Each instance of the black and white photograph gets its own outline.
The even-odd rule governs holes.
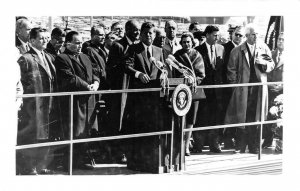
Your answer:
[[[7,16],[11,32],[7,53],[9,69],[3,73],[2,81],[7,89],[1,110],[5,119],[3,146],[3,172],[4,190],[18,189],[35,190],[128,189],[132,187],[147,190],[159,189],[178,190],[186,189],[237,190],[269,189],[282,190],[286,181],[296,183],[297,165],[292,163],[299,160],[297,132],[297,116],[290,113],[297,113],[295,85],[298,81],[296,72],[297,58],[296,47],[290,44],[298,44],[297,7],[299,11],[299,0],[292,3],[295,7],[284,5],[282,0],[272,1],[181,1],[160,1],[104,2],[82,2],[73,8],[73,2],[53,5],[48,5],[53,10],[47,10],[48,2],[37,1],[35,6],[24,6],[30,10],[22,11],[21,6]],[[60,7],[56,13],[55,6]],[[5,178],[6,170],[9,175]]]

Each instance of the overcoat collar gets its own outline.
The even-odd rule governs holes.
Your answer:
[[[283,55],[281,55],[281,59],[278,63],[278,55],[279,57],[278,53],[279,55],[279,51],[277,48],[275,51],[275,58],[272,59],[275,60],[276,60],[276,66],[274,67],[278,68],[282,66],[284,64],[282,56],[283,58]]]
[[[52,78],[53,77],[45,67],[42,63],[43,62],[38,55],[38,53],[32,48],[30,48],[29,52],[32,56],[34,61],[40,66],[42,67],[49,77],[50,78]],[[50,71],[51,69],[55,74],[56,70],[55,72],[55,68],[52,64],[52,61],[51,60],[45,52],[44,52],[46,60],[47,60]]]
[[[249,54],[247,50],[247,43],[246,41],[242,44],[241,45],[241,50],[243,51],[244,55],[246,58],[248,66],[250,67],[249,58]],[[262,52],[263,48],[261,44],[260,43],[256,43],[255,45],[254,54],[254,58],[255,58]]]
[[[85,62],[83,62],[81,57],[81,53],[79,54],[78,55],[76,59],[76,54],[67,49],[63,52],[66,54],[67,54],[70,59],[71,60],[83,69],[83,72],[84,70],[87,74],[86,66],[87,67]],[[80,61],[81,59],[81,63]]]

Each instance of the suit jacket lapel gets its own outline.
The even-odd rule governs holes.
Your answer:
[[[53,74],[56,75],[56,70],[49,55],[45,54],[45,57],[48,63],[50,69]]]
[[[70,60],[72,63],[72,64],[76,64],[82,68],[84,71],[85,69],[85,68],[80,62],[80,61],[75,58],[76,57],[71,54],[68,54],[68,56]]]
[[[201,46],[203,50],[204,54],[203,56],[205,60],[205,64],[206,62],[209,66],[210,64],[210,59],[208,53],[207,47],[205,43],[204,42]]]
[[[78,57],[78,61],[74,56],[74,58],[77,62],[78,63],[81,65],[87,75],[87,69],[89,66],[85,63],[87,62],[83,61],[82,54],[79,54]]]
[[[40,59],[40,58],[36,52],[32,49],[30,49],[30,51],[32,55],[33,59],[38,65],[42,67],[49,77],[50,78],[52,78],[52,76],[47,69],[44,64],[42,64],[44,61]]]
[[[279,53],[278,49],[276,49],[275,56],[276,57],[272,59],[275,61],[276,65],[275,67],[278,68],[282,66],[284,64],[283,59],[284,59],[282,54],[280,60],[278,60],[279,58]]]
[[[150,71],[151,67],[150,69],[151,65],[151,63],[149,61],[147,57],[146,50],[141,42],[141,46],[143,50],[141,53],[141,55],[142,55],[144,59],[144,63],[146,63],[145,66],[146,71],[150,74],[151,72]]]
[[[247,61],[248,66],[250,67],[249,58],[249,54],[246,47],[247,46],[246,43],[247,42],[243,43],[241,46],[241,49]]]

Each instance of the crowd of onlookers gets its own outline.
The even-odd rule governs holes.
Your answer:
[[[164,30],[156,28],[152,22],[145,22],[141,24],[135,20],[130,20],[125,23],[115,22],[110,27],[100,24],[91,27],[91,39],[85,42],[77,31],[73,30],[69,31],[56,27],[51,32],[41,27],[31,27],[32,23],[25,17],[18,17],[16,21],[16,44],[19,54],[17,61],[20,67],[20,79],[17,84],[17,94],[31,94],[44,93],[89,91],[127,89],[150,88],[152,82],[161,78],[162,70],[154,63],[165,63],[171,54],[176,60],[195,73],[197,85],[207,85],[230,84],[282,81],[284,53],[284,34],[280,33],[277,43],[277,49],[271,52],[266,44],[258,40],[257,27],[251,23],[245,26],[237,26],[229,28],[229,41],[221,44],[219,40],[219,29],[217,25],[208,25],[203,32],[199,23],[195,22],[190,24],[188,31],[182,33],[180,39],[176,38],[177,34],[177,23],[173,20],[166,21]],[[148,92],[134,95],[125,93],[117,94],[104,94],[80,95],[74,96],[72,104],[68,96],[41,97],[17,99],[19,108],[17,145],[70,139],[70,124],[73,125],[73,135],[74,139],[103,135],[108,136],[130,133],[149,132],[163,130],[168,126],[168,118],[170,114],[155,93]],[[275,104],[279,108],[277,118],[281,118],[282,110],[282,99],[280,104],[273,100],[283,92],[283,85],[270,85],[268,86],[250,86],[246,87],[205,89],[198,88],[198,98],[193,99],[192,106],[186,117],[186,128],[237,123],[256,122],[263,116],[267,119],[274,119],[268,113],[269,108]],[[209,146],[210,152],[218,153],[222,152],[221,144],[226,149],[233,149],[237,152],[245,153],[248,145],[248,153],[257,153],[259,133],[257,125],[234,128],[216,129],[201,131],[187,132],[184,137],[185,155],[188,156],[192,153],[201,153],[204,145]],[[41,147],[34,150],[22,150],[17,153],[17,174],[50,174],[54,172],[49,168],[49,157],[53,151],[47,147]],[[139,153],[143,146],[147,147],[148,142],[140,141],[135,155],[128,154],[129,142],[116,140],[109,145],[115,149],[109,151],[111,156],[110,160],[117,162],[127,163],[128,167],[139,170],[144,168],[138,158],[145,153]],[[89,168],[93,166],[86,166],[86,157],[89,162],[94,160],[87,148],[87,144],[77,144],[74,148],[74,166],[80,168]],[[278,128],[271,125],[265,125],[263,132],[264,142],[262,146],[266,148],[272,145],[274,136],[282,138],[282,133],[278,136]],[[180,71],[167,64],[162,65],[169,78],[184,76]],[[95,107],[101,100],[105,101],[105,109]],[[70,102],[73,107],[73,118],[70,112]],[[266,104],[262,105],[263,98]]]

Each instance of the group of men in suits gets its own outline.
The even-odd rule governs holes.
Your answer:
[[[154,59],[163,63],[168,56],[179,50],[181,46],[176,37],[177,33],[177,23],[172,20],[166,21],[164,31],[156,32],[156,26],[151,22],[144,22],[141,27],[136,20],[128,20],[125,25],[125,34],[122,24],[118,22],[112,25],[111,32],[106,33],[103,26],[92,26],[91,31],[91,40],[83,43],[79,33],[75,31],[65,32],[56,27],[51,34],[51,39],[47,45],[46,30],[39,27],[31,28],[30,23],[26,18],[17,19],[16,32],[16,46],[22,55],[18,62],[21,69],[21,79],[24,89],[24,93],[40,93],[86,91],[93,91],[110,89],[146,88],[152,86],[151,82],[160,78],[161,72],[150,59]],[[272,69],[273,62],[269,62],[262,60],[256,62],[255,56],[263,52],[269,56],[269,49],[264,45],[260,46],[256,42],[256,29],[251,26],[246,29],[246,41],[242,43],[243,31],[241,27],[236,28],[231,41],[224,45],[217,44],[220,29],[214,25],[208,25],[202,33],[206,40],[199,43],[195,48],[202,56],[205,68],[205,76],[202,85],[213,85],[229,83],[242,83],[263,81],[263,76]],[[148,132],[153,129],[160,130],[164,129],[165,121],[164,114],[168,116],[163,105],[161,105],[157,95],[150,96],[143,93],[134,96],[123,93],[106,96],[82,95],[74,96],[73,105],[73,138],[84,138],[89,136],[88,127],[97,130],[99,120],[90,125],[88,121],[96,101],[104,99],[106,103],[106,127],[103,127],[106,135],[116,135],[126,133]],[[24,101],[20,116],[18,144],[23,144],[70,138],[70,102],[65,95],[58,99],[51,97],[32,98]],[[206,99],[201,102],[201,111],[199,115],[198,124],[204,126],[218,125],[229,122],[233,115],[237,115],[233,105],[240,103],[248,106],[243,109],[244,120],[238,122],[254,120],[250,118],[259,114],[255,111],[248,112],[249,108],[258,103],[243,100],[233,101],[239,88],[233,89],[215,89],[205,89]],[[147,145],[143,140],[138,147],[132,148],[129,141],[116,141],[112,144],[116,148],[114,152],[118,161],[127,162],[133,168],[137,168],[133,164],[139,164],[139,170],[147,167],[136,157],[141,155],[133,155],[127,149],[135,150]],[[208,131],[208,142],[211,152],[221,153],[220,131],[214,129]],[[49,173],[46,162],[38,164],[36,159],[33,159],[28,168],[22,173],[29,174]],[[200,132],[194,132],[194,139],[197,150],[202,152],[204,134]],[[243,95],[248,92],[245,96],[252,97],[258,94],[259,89],[253,88],[244,89]],[[240,132],[241,136],[245,141],[247,134],[253,134],[249,127],[249,132],[244,131]],[[79,148],[77,153],[79,157],[84,155],[86,147]],[[232,139],[235,133],[225,130],[228,140]],[[195,24],[191,28],[195,33],[199,32],[199,25]],[[256,51],[246,54],[250,45],[254,47]],[[37,153],[39,159],[41,153],[49,153],[49,148]],[[168,76],[172,77],[172,71],[170,67]],[[47,155],[43,154],[43,159],[47,160]],[[265,66],[258,70],[259,64]],[[239,69],[247,67],[244,72]],[[125,153],[130,157],[128,162]],[[243,148],[246,143],[241,141]],[[22,157],[30,155],[23,153]],[[246,119],[245,115],[252,116]],[[83,163],[77,165],[81,168]]]

